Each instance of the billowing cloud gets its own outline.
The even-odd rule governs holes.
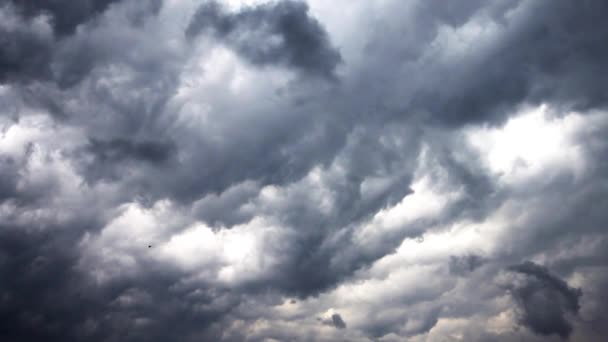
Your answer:
[[[54,81],[62,87],[69,87],[81,81],[96,65],[107,57],[108,53],[95,48],[93,43],[84,39],[78,39],[86,29],[84,25],[93,25],[114,4],[119,4],[121,0],[53,1],[33,2],[29,1],[5,0],[0,2],[0,14],[4,20],[0,30],[0,40],[2,44],[2,51],[0,55],[0,83],[9,82]],[[133,24],[141,22],[141,18],[160,11],[161,0],[145,0],[134,6],[123,8],[125,17]],[[81,32],[77,32],[77,27],[82,27]]]
[[[70,1],[31,2],[27,2],[14,0],[2,2],[9,3],[16,7],[18,13],[28,18],[44,15],[49,15],[54,31],[59,35],[65,35],[74,33],[78,25],[85,23],[106,10],[106,8],[118,0],[84,1],[75,3]]]
[[[251,8],[245,8],[236,13],[227,13],[220,3],[213,1],[203,2],[196,12],[186,30],[186,36],[192,38],[202,33],[210,34],[234,49],[244,58],[254,64],[262,66],[276,64],[284,65],[305,71],[306,73],[331,78],[335,78],[335,69],[341,61],[340,53],[332,46],[325,30],[315,18],[310,16],[308,6],[305,2],[285,1],[259,5]]]
[[[157,1],[118,0],[110,1],[0,1],[0,319],[0,336],[11,341],[59,340],[64,341],[404,341],[599,341],[607,334],[608,240],[605,230],[608,202],[608,116],[604,83],[608,29],[603,1],[466,0],[456,5],[421,0],[369,2],[304,0]]]
[[[512,266],[508,270],[525,275],[526,279],[523,284],[516,285],[511,291],[513,295],[523,310],[523,315],[521,318],[521,323],[529,327],[534,331],[543,335],[547,335],[556,334],[564,338],[569,336],[572,331],[572,327],[568,322],[566,318],[566,314],[570,314],[577,315],[580,308],[579,299],[582,295],[581,290],[569,287],[565,282],[549,273],[547,269],[532,262],[525,262],[521,264]]]
[[[323,320],[323,324],[327,325],[332,326],[338,329],[344,329],[346,328],[346,324],[342,318],[339,313],[333,313],[330,318]]]

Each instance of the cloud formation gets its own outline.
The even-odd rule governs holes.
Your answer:
[[[521,306],[523,310],[522,324],[530,327],[533,331],[543,335],[557,334],[564,338],[568,337],[572,331],[572,327],[568,322],[564,316],[568,313],[576,315],[580,308],[579,300],[582,295],[582,290],[571,288],[562,280],[549,273],[547,269],[532,262],[527,261],[521,264],[509,267],[510,271],[522,274],[526,276],[526,280],[524,284],[518,285],[512,290],[512,294]]]
[[[276,64],[283,65],[304,71],[305,74],[316,75],[329,78],[335,78],[335,69],[342,59],[339,52],[331,45],[327,33],[318,21],[309,15],[308,5],[304,2],[286,1],[263,4],[241,10],[235,13],[228,13],[220,3],[213,1],[206,1],[197,10],[190,22],[185,32],[187,37],[193,38],[202,33],[206,33],[224,42],[251,63],[262,66]]]
[[[607,335],[608,239],[605,230],[608,201],[608,116],[603,75],[607,73],[607,5],[602,1],[467,0],[453,6],[440,1],[392,0],[382,2],[262,0],[198,1],[0,1],[0,2],[0,335],[11,341],[59,340],[64,341],[457,341],[599,341]]]

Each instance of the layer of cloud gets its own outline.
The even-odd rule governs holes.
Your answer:
[[[0,2],[0,280],[0,335],[11,341],[59,340],[64,341],[338,341],[521,341],[600,341],[605,334],[608,252],[606,230],[608,198],[608,115],[602,75],[606,74],[607,6],[601,1],[464,1],[457,6],[425,0],[369,2],[335,1],[112,1]]]
[[[569,314],[577,315],[580,308],[579,299],[582,295],[581,290],[569,287],[565,282],[549,273],[547,269],[531,262],[526,262],[521,264],[511,266],[508,270],[527,276],[523,284],[518,284],[511,290],[515,299],[519,302],[522,307],[523,313],[521,320],[522,324],[530,327],[533,331],[543,335],[556,334],[564,338],[569,336],[572,331],[572,327],[568,322],[565,316]]]
[[[319,22],[308,14],[308,7],[305,2],[285,1],[259,5],[255,7],[245,8],[236,13],[227,13],[220,3],[212,1],[207,1],[200,6],[190,22],[186,30],[186,36],[192,38],[202,33],[210,34],[234,49],[244,58],[254,64],[262,66],[276,64],[281,64],[302,70],[306,73],[335,79],[335,69],[341,61],[340,53],[331,45],[327,34]]]

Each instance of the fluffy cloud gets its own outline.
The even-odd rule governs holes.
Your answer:
[[[209,33],[232,47],[244,58],[254,64],[262,66],[276,64],[282,64],[302,70],[307,74],[318,74],[325,77],[335,78],[334,70],[341,59],[340,54],[330,44],[327,34],[321,25],[314,18],[309,16],[307,3],[287,1],[270,4],[264,4],[251,8],[246,8],[234,14],[226,13],[221,4],[214,2],[206,2],[201,5],[192,19],[186,30],[186,36],[192,38],[204,32]]]
[[[602,75],[606,74],[607,6],[601,1],[464,1],[456,6],[437,1],[209,1],[137,0],[24,2],[0,0],[0,290],[0,335],[11,341],[59,340],[64,341],[285,341],[442,341],[599,340],[606,335],[608,238],[605,233],[608,199],[608,115]]]
[[[571,334],[572,328],[565,318],[566,313],[577,314],[580,308],[579,299],[582,294],[581,289],[574,289],[570,287],[562,280],[552,275],[544,268],[531,262],[526,262],[518,265],[514,265],[509,268],[510,271],[525,275],[526,279],[523,284],[518,284],[511,290],[513,295],[522,307],[523,311],[521,322],[536,332],[543,335],[557,334],[563,337],[567,337]]]

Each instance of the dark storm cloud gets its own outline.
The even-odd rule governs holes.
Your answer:
[[[513,286],[511,293],[522,309],[521,323],[537,333],[543,335],[556,334],[564,338],[568,337],[572,331],[572,327],[567,318],[569,314],[577,316],[580,306],[579,301],[583,292],[579,289],[570,287],[566,282],[550,273],[547,268],[528,261],[518,265],[514,265],[508,268],[510,271],[525,275],[525,280],[523,284]]]
[[[440,134],[430,136],[429,148],[433,157],[426,161],[429,176],[438,184],[442,184],[446,191],[461,191],[464,195],[447,210],[448,214],[442,219],[445,223],[458,218],[465,218],[475,220],[483,220],[491,212],[504,201],[506,195],[501,192],[496,180],[487,169],[483,167],[479,158],[462,136],[447,136]],[[458,149],[451,148],[458,145]],[[444,170],[449,170],[446,175]]]
[[[333,47],[325,30],[315,18],[310,16],[308,6],[305,2],[287,1],[281,1],[245,8],[235,13],[229,13],[220,3],[213,1],[208,1],[201,5],[192,19],[186,31],[186,36],[192,38],[202,33],[210,34],[219,40],[224,42],[251,63],[261,66],[279,64],[294,68],[310,74],[331,78],[335,78],[335,69],[342,60],[339,52]]]
[[[95,182],[99,180],[118,180],[124,178],[129,169],[133,167],[138,168],[139,164],[144,164],[149,168],[160,170],[165,170],[172,165],[171,161],[175,161],[177,153],[177,147],[173,141],[136,140],[132,139],[118,138],[103,140],[95,138],[90,138],[88,144],[79,155],[86,161],[82,165],[87,181],[91,182]],[[88,155],[93,158],[87,158]]]
[[[42,15],[49,15],[55,33],[60,36],[72,35],[78,26],[94,18],[105,11],[111,5],[122,0],[86,0],[80,1],[62,0],[40,1],[16,0],[3,0],[0,4],[10,3],[15,6],[18,12],[27,18],[31,18]]]
[[[0,25],[0,83],[15,82],[28,83],[32,81],[54,81],[62,87],[70,87],[82,80],[107,54],[102,53],[99,49],[93,48],[81,40],[72,41],[78,26],[89,23],[107,10],[112,4],[124,2],[119,0],[53,1],[35,1],[5,0],[0,3],[0,9],[14,20]],[[162,0],[144,0],[127,13],[134,24],[141,23],[145,17],[158,12],[162,4]],[[51,32],[45,32],[45,22],[37,19],[48,18]]]
[[[79,256],[77,250],[66,246],[76,246],[79,237],[85,230],[98,228],[99,222],[88,210],[81,210],[80,216],[60,225],[44,220],[35,220],[29,224],[19,224],[19,217],[37,207],[31,203],[17,208],[11,217],[5,217],[0,227],[0,271],[4,275],[0,288],[0,334],[9,341],[33,341],[43,339],[55,339],[73,341],[79,339],[73,335],[79,329],[78,325],[86,320],[88,315],[99,309],[97,294],[93,288],[83,289],[85,279],[72,271]]]
[[[479,54],[471,57],[471,62],[454,66],[456,72],[443,81],[443,87],[433,83],[436,89],[422,90],[421,94],[430,93],[417,98],[415,102],[431,110],[437,121],[455,125],[472,122],[503,120],[514,107],[525,101],[537,103],[547,101],[580,110],[607,106],[608,97],[602,89],[603,79],[600,75],[607,73],[608,49],[604,43],[608,38],[608,27],[604,15],[608,10],[608,5],[605,1],[588,0],[580,2],[560,1],[546,1],[526,2],[522,5],[525,10],[504,23],[505,29],[494,43],[487,47],[481,45]]]
[[[78,250],[67,246],[77,246],[84,232],[98,230],[103,221],[98,217],[90,216],[90,210],[83,209],[80,216],[60,225],[32,226],[21,226],[10,223],[0,225],[0,271],[4,276],[0,288],[0,334],[6,341],[37,341],[41,340],[74,341],[88,340],[97,341],[164,341],[168,340],[195,341],[202,339],[215,340],[219,338],[221,320],[239,303],[240,294],[223,289],[199,284],[192,286],[178,283],[184,275],[162,264],[143,264],[136,272],[102,284],[96,282],[84,273]]]
[[[113,162],[122,161],[130,159],[154,163],[162,163],[166,161],[171,157],[175,150],[175,145],[171,142],[143,141],[134,141],[120,138],[106,141],[91,138],[87,150],[94,155],[97,160],[102,163],[107,162]]]
[[[340,314],[336,313],[337,314],[332,314],[331,318],[324,320],[323,319],[323,324],[326,325],[332,326],[338,329],[344,329],[346,328],[346,324],[342,318]]]
[[[20,165],[16,161],[9,157],[4,157],[0,156],[0,204],[5,200],[16,197],[18,194],[17,188],[17,184],[19,177],[19,173]]]
[[[326,189],[335,196],[334,209],[329,213],[325,213],[305,190],[291,198],[281,213],[282,222],[297,233],[275,274],[273,284],[281,291],[304,298],[333,288],[355,271],[392,252],[406,236],[412,237],[419,234],[421,230],[401,231],[389,232],[378,241],[369,241],[369,245],[361,246],[355,243],[354,228],[369,219],[380,210],[395,205],[404,197],[413,193],[410,187],[412,155],[407,154],[411,146],[398,152],[380,142],[384,137],[372,134],[362,136],[356,135],[356,139],[343,150],[344,155],[346,174],[325,185]],[[388,184],[380,191],[372,195],[363,196],[364,181],[371,176],[384,176]],[[340,229],[344,229],[339,235],[335,235]],[[370,133],[375,131],[370,127]]]
[[[10,82],[16,80],[38,78],[48,78],[50,73],[49,64],[52,57],[52,49],[53,41],[52,37],[36,29],[31,23],[26,21],[22,22],[17,21],[17,25],[0,24],[0,83]],[[9,16],[12,14],[10,9],[5,7],[0,7],[0,11],[5,10]]]
[[[345,55],[304,2],[278,1],[230,11],[218,2],[206,1],[192,13],[181,13],[176,3],[161,21],[145,22],[145,18],[160,11],[161,1],[10,1],[0,2],[2,14],[15,20],[0,23],[0,78],[3,108],[23,108],[24,115],[51,114],[54,122],[39,129],[62,143],[51,154],[18,159],[10,143],[0,158],[0,212],[8,220],[0,225],[0,306],[0,335],[12,340],[168,341],[234,340],[274,338],[300,340],[296,331],[250,332],[246,327],[259,319],[278,319],[283,295],[301,298],[292,305],[314,311],[314,300],[345,283],[362,280],[373,263],[394,253],[402,241],[459,221],[481,223],[510,199],[527,204],[523,211],[533,227],[512,240],[519,241],[504,258],[511,263],[557,248],[577,234],[604,235],[607,174],[605,126],[582,142],[591,170],[580,179],[563,174],[512,191],[497,181],[468,150],[457,129],[466,124],[503,122],[519,104],[548,101],[572,109],[600,108],[606,105],[603,76],[608,73],[604,1],[465,1],[455,6],[438,0],[390,4],[390,10],[364,13],[366,20],[378,15],[376,26],[359,25],[353,40],[368,39],[359,62]],[[216,231],[264,218],[287,237],[281,240],[265,239],[261,252],[275,263],[261,275],[238,270],[251,278],[231,286],[195,272],[222,269],[215,261],[187,272],[164,260],[168,249],[160,239],[147,248],[153,232],[108,244],[119,206],[134,202],[146,205],[161,200],[173,203],[183,226],[161,236],[169,239],[200,220]],[[485,257],[454,251],[448,265],[454,284],[474,280],[473,290],[448,292],[441,286],[370,309],[378,316],[361,323],[347,315],[349,327],[339,313],[325,322],[339,335],[358,330],[375,337],[424,335],[439,323],[445,311],[457,319],[499,314],[482,285],[493,272]],[[536,264],[526,262],[508,269],[524,279],[508,287],[522,314],[520,323],[541,335],[575,336],[576,326],[568,318],[578,314],[583,293]],[[189,64],[202,64],[208,56],[190,56],[205,36],[235,51],[257,73],[270,66],[282,66],[306,75],[335,79],[341,62],[351,74],[340,75],[341,82],[318,82],[301,76],[282,86],[269,82],[228,89],[226,79],[195,91],[197,80],[215,72],[207,69],[193,76]],[[463,195],[440,214],[411,223],[361,239],[356,234],[381,211],[416,193],[410,187],[425,147],[429,158],[420,168],[438,190]],[[457,57],[434,60],[430,46],[442,28],[457,29],[486,14],[495,25],[496,37]],[[106,282],[91,281],[105,269],[82,255],[85,238],[102,239],[94,252],[137,265],[131,269],[112,264],[116,273]],[[587,255],[555,260],[550,268],[568,276],[583,266],[606,265],[606,253],[593,250]],[[490,301],[484,309],[460,304],[478,296],[479,288]],[[127,216],[124,231],[138,231],[140,222]],[[242,311],[242,302],[261,302],[254,314]],[[595,287],[592,300],[606,293],[601,282],[585,286]],[[65,137],[56,126],[75,129],[79,137]],[[14,145],[37,135],[17,131]],[[315,168],[320,173],[318,184],[305,179]],[[382,315],[405,306],[410,314]],[[443,305],[452,293],[462,294],[462,299]],[[597,310],[593,319],[599,322],[606,311]],[[53,169],[52,158],[61,159],[61,168]],[[317,311],[308,316],[318,329]],[[61,189],[81,181],[88,180],[66,192]],[[286,320],[299,325],[300,313]],[[127,249],[137,242],[145,252]],[[113,252],[127,244],[125,255]],[[91,193],[81,202],[80,191]],[[69,166],[78,173],[72,181]],[[50,26],[38,21],[46,15]]]
[[[294,232],[287,246],[276,247],[276,252],[282,256],[280,262],[270,276],[273,281],[260,283],[253,282],[250,286],[252,290],[272,288],[282,293],[303,298],[316,295],[335,287],[359,269],[395,250],[404,237],[417,235],[421,231],[407,232],[399,231],[387,234],[379,241],[370,242],[370,246],[362,246],[355,244],[354,229],[357,225],[364,222],[380,209],[389,207],[405,196],[412,193],[409,187],[410,179],[407,175],[392,179],[387,189],[376,198],[363,198],[360,193],[363,180],[354,177],[346,182],[341,181],[334,184],[327,184],[328,190],[342,195],[337,196],[336,209],[329,213],[325,213],[304,189],[291,197],[278,212],[267,212],[271,215],[277,215],[283,224]],[[334,235],[341,229],[346,229],[338,235]],[[362,171],[354,167],[352,171]]]

